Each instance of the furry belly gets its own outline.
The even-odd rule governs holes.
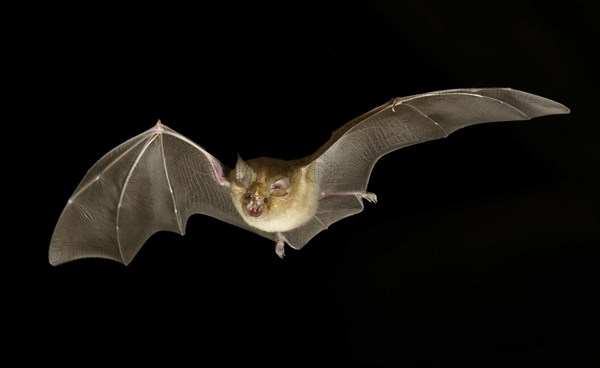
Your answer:
[[[286,210],[278,211],[273,209],[259,217],[252,217],[246,214],[244,210],[243,214],[238,208],[238,212],[242,213],[243,220],[249,225],[260,230],[271,233],[276,232],[284,232],[289,231],[301,226],[310,220],[315,215],[317,206],[317,201],[314,202],[316,203],[307,205],[306,203],[301,206],[292,206]]]

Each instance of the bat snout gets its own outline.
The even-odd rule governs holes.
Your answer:
[[[262,213],[264,208],[264,201],[262,198],[258,197],[253,197],[251,201],[247,204],[247,209],[249,216],[253,217],[257,217],[261,216]]]
[[[248,214],[252,217],[260,217],[258,216],[262,215],[262,206],[257,206],[259,207],[252,207],[248,208]]]

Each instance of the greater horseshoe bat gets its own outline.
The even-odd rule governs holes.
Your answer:
[[[335,222],[363,211],[363,200],[377,203],[377,195],[367,191],[370,174],[378,159],[389,152],[411,145],[444,137],[461,128],[476,124],[497,121],[525,120],[546,115],[569,113],[569,109],[561,104],[543,97],[508,88],[443,90],[394,99],[350,121],[332,133],[331,138],[312,155],[291,161],[262,157],[245,161],[239,157],[233,169],[228,168],[201,146],[159,122],[155,126],[114,148],[91,167],[68,201],[57,222],[49,247],[49,260],[52,266],[87,257],[108,258],[128,265],[149,237],[161,230],[185,233],[187,218],[196,213],[211,216],[274,241],[276,254],[283,258],[285,244],[299,250],[320,232]]]

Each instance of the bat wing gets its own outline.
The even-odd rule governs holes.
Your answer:
[[[49,250],[49,261],[53,266],[77,259],[90,257],[111,259],[127,265],[151,235],[162,230],[184,234],[187,220],[192,214],[199,213],[208,215],[272,239],[271,235],[261,232],[246,225],[233,206],[226,175],[230,170],[197,144],[159,122],[155,127],[125,142],[112,150],[99,160],[86,174],[64,208],[53,233]]]
[[[487,88],[485,89],[461,89],[447,90],[394,99],[349,122],[334,132],[330,140],[317,151],[310,159],[316,163],[315,179],[320,187],[320,192],[325,194],[320,200],[316,215],[306,224],[285,234],[290,245],[296,249],[302,248],[309,240],[334,222],[363,211],[363,202],[361,196],[351,195],[326,195],[336,193],[366,192],[372,168],[380,157],[392,151],[415,144],[444,137],[461,128],[476,124],[499,121],[527,120],[539,116],[568,113],[569,109],[560,103],[528,93],[507,88]]]

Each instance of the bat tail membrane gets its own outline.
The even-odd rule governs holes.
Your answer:
[[[159,122],[155,127],[123,143],[109,152],[92,166],[72,195],[59,218],[52,237],[49,252],[49,263],[56,265],[82,258],[106,258],[128,265],[148,238],[157,231],[171,231],[184,234],[188,217],[195,212],[225,218],[228,210],[226,203],[229,195],[221,164],[199,146]]]

